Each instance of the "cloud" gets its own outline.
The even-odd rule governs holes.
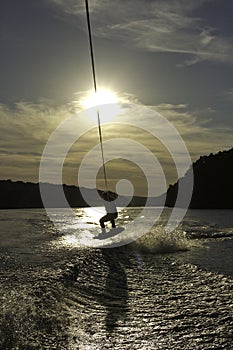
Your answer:
[[[0,113],[1,133],[0,143],[1,173],[1,178],[26,179],[37,181],[38,179],[38,172],[41,154],[50,134],[57,125],[69,115],[67,108],[63,107],[55,107],[49,102],[44,101],[36,104],[27,102],[18,102],[11,106],[3,104],[0,105]]]
[[[85,4],[83,0],[48,0],[53,4],[54,4],[62,9],[66,14],[73,15],[83,15],[85,11]],[[107,6],[108,6],[108,0],[92,0],[90,4],[89,5],[89,9],[90,13],[95,12],[101,10]]]
[[[233,101],[233,88],[232,88],[228,90],[224,93],[224,95],[225,99],[229,101]]]
[[[177,129],[182,137],[188,148],[192,159],[194,161],[202,155],[206,155],[227,149],[232,147],[233,141],[233,136],[232,138],[233,130],[228,126],[214,126],[211,119],[211,114],[216,112],[210,108],[203,110],[193,111],[190,106],[186,105],[161,104],[154,107],[157,110],[173,124]]]
[[[198,9],[210,0],[179,0],[175,1],[167,0],[160,1],[120,0],[117,2],[110,0],[104,0],[100,1],[92,1],[90,7],[93,13],[91,20],[93,25],[93,34],[100,37],[109,38],[113,38],[124,41],[125,45],[152,52],[175,53],[185,55],[186,57],[181,65],[191,65],[201,61],[226,62],[232,62],[233,52],[233,38],[225,38],[218,34],[218,29],[208,25],[208,18],[202,18],[194,16],[194,10]],[[85,11],[82,2],[78,2],[73,0],[49,0],[59,5],[66,13],[84,17]]]
[[[137,103],[132,110],[126,109],[118,121],[125,124],[107,124],[102,127],[104,142],[117,138],[122,138],[135,141],[142,145],[155,155],[165,173],[167,185],[177,180],[177,173],[174,161],[166,148],[159,140],[160,136],[164,137],[167,144],[171,143],[175,140],[172,130],[163,130],[167,120],[176,128],[186,144],[194,162],[199,156],[232,147],[232,130],[223,128],[210,128],[209,114],[207,120],[207,124],[200,122],[197,113],[192,111],[189,105],[181,104],[175,105],[168,103],[150,107]],[[1,136],[0,140],[1,178],[10,178],[17,180],[38,181],[38,175],[41,156],[44,148],[50,136],[58,126],[72,115],[77,106],[66,105],[55,106],[49,101],[42,101],[38,103],[20,102],[12,106],[0,105]],[[130,179],[138,186],[138,193],[142,193],[146,183],[142,179],[141,173],[130,163],[120,158],[124,157],[133,163],[137,156],[149,170],[149,176],[158,176],[150,171],[151,160],[143,148],[136,152],[133,144],[121,142],[122,153],[114,145],[113,152],[119,159],[112,162],[109,168],[110,183],[114,186],[116,179],[121,178],[122,170],[124,176],[128,174]],[[97,127],[83,135],[70,149],[64,162],[63,179],[65,183],[77,185],[77,176],[81,160],[99,141]],[[67,133],[58,139],[58,143],[50,160],[50,165],[60,161],[63,146],[69,143],[69,136],[79,134],[80,127],[85,121],[82,114],[80,118],[75,119],[71,130],[66,129]],[[99,166],[101,162],[100,153],[94,152],[90,157],[90,166],[94,165]],[[183,171],[187,170],[185,160],[182,155],[176,159]],[[149,132],[142,130],[135,126],[137,120],[143,121],[143,125]],[[155,117],[158,111],[164,117],[160,121]],[[135,100],[131,94],[128,98],[130,103]],[[123,100],[126,104],[126,94]],[[159,136],[154,138],[153,133]],[[132,124],[131,127],[125,123]]]

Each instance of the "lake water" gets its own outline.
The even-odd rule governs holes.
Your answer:
[[[0,349],[80,349],[84,350],[125,349],[153,350],[158,349],[233,349],[233,211],[229,210],[189,210],[181,225],[171,234],[165,234],[164,223],[172,210],[167,208],[163,213],[161,219],[150,231],[136,241],[125,246],[113,248],[91,248],[77,244],[77,235],[72,224],[63,218],[63,226],[65,230],[61,233],[48,218],[44,210],[0,210],[0,259],[1,263],[0,272],[1,285],[0,290],[1,305],[0,322]],[[129,208],[120,211],[118,225],[123,226],[137,215],[141,208]],[[92,222],[97,225],[97,218],[91,218],[90,209],[74,209],[78,222]]]

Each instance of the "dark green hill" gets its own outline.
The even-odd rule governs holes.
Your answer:
[[[194,181],[194,185],[190,208],[211,209],[233,209],[233,149],[206,156],[201,156],[193,165]],[[0,209],[42,208],[43,205],[40,194],[39,183],[5,180],[0,180]],[[62,207],[62,205],[56,197],[56,191],[53,191],[59,186],[63,186],[64,192],[68,202],[71,207],[84,207],[88,206],[81,194],[80,188],[73,186],[63,185],[43,184],[47,194],[51,193],[51,200],[48,207]],[[175,205],[177,195],[178,187],[181,182],[185,183],[191,170],[189,169],[183,178],[179,179],[174,185],[170,185],[167,191],[166,206],[171,207]],[[135,196],[129,206],[144,206],[147,198]],[[162,205],[165,194],[156,198],[150,198],[147,205]],[[95,198],[94,190],[90,189],[83,189],[89,196]],[[97,202],[92,205],[102,205]],[[182,208],[182,200],[180,205]]]
[[[233,147],[232,149],[205,156],[201,156],[193,165],[194,181],[194,185],[190,208],[211,209],[233,209]],[[178,180],[174,185],[170,185],[167,193],[166,206],[174,207],[179,184],[187,178],[190,171],[189,169],[184,177]]]
[[[10,209],[33,208],[42,208],[43,206],[40,193],[39,185],[38,183],[24,182],[20,181],[2,180],[0,183],[0,209]],[[75,186],[71,186],[63,185],[64,192],[69,203],[73,207],[83,207],[87,206],[81,195],[79,188]],[[43,184],[47,194],[57,192],[53,190],[60,185],[47,184]],[[52,196],[51,197],[50,207],[61,207],[61,203],[55,199],[57,198]]]
[[[40,188],[38,183],[7,180],[0,180],[0,209],[14,209],[37,208],[43,208],[43,205],[40,193]],[[100,206],[103,204],[98,196],[97,198],[95,189],[82,189],[82,193],[79,187],[66,185],[57,185],[53,184],[43,183],[43,191],[47,194],[49,199],[45,206],[50,207],[59,208],[64,206],[58,195],[58,189],[62,186],[67,200],[71,207],[85,207],[89,206],[83,198],[82,194],[85,193],[84,198],[89,198],[92,206]],[[129,206],[144,206],[147,200],[145,197],[134,196],[133,200],[130,202]],[[149,205],[161,205],[162,196],[157,198],[150,198]],[[129,202],[126,196],[121,196],[122,203]]]

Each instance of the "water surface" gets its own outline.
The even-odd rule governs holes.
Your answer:
[[[169,212],[168,208],[155,227],[137,241],[129,245],[116,248],[93,249],[77,245],[75,234],[70,222],[66,234],[61,234],[50,221],[43,210],[4,210],[0,212],[1,243],[0,250],[0,276],[1,280],[0,293],[2,308],[0,318],[0,349],[7,349],[141,349],[193,349],[231,349],[233,334],[233,303],[232,248],[233,226],[232,211],[189,211],[182,224],[172,235],[167,235],[163,227]],[[118,224],[122,225],[137,215],[138,208],[129,208],[121,212]],[[90,213],[82,209],[76,209],[78,220],[96,222],[96,218],[91,218]]]

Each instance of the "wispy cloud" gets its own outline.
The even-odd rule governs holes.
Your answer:
[[[0,144],[1,174],[1,178],[24,179],[38,181],[38,172],[41,155],[44,147],[51,133],[56,126],[69,115],[66,107],[55,107],[49,102],[44,101],[36,104],[27,102],[19,102],[10,107],[4,104],[0,104],[0,113],[1,133]]]
[[[208,128],[204,123],[200,123],[188,105],[182,104],[175,105],[168,103],[149,107],[137,103],[132,112],[129,111],[118,120],[125,124],[109,124],[102,127],[105,142],[117,138],[123,138],[127,140],[134,140],[152,152],[158,160],[166,176],[167,185],[177,179],[177,173],[171,156],[165,146],[158,140],[163,133],[163,123],[157,123],[155,115],[157,111],[176,128],[191,152],[192,159],[196,160],[199,156],[232,147],[232,130],[226,129]],[[74,110],[72,106],[64,105],[55,108],[49,101],[43,101],[37,104],[24,102],[16,103],[12,108],[0,104],[1,139],[0,143],[1,177],[31,181],[38,181],[39,164],[43,150],[50,136],[59,124],[71,116]],[[84,156],[99,143],[97,128],[82,136],[70,149],[65,160],[63,176],[64,182],[77,185],[77,177],[79,165]],[[121,178],[122,170],[125,177],[128,173],[133,181],[137,184],[140,194],[141,182],[141,177],[136,168],[122,159],[110,166],[109,175],[113,178],[109,180],[114,185],[115,178]],[[151,160],[143,149],[135,152],[134,145],[126,142],[124,148],[121,141],[122,152],[116,146],[111,150],[117,158],[124,158],[133,161],[136,156],[143,160],[145,166],[150,169]],[[68,134],[62,135],[56,148],[52,161],[56,163],[60,156],[60,150],[69,139],[70,134],[74,135],[79,134],[80,123],[85,122],[77,118]],[[101,162],[100,152],[96,150],[90,157],[91,165],[99,166]],[[135,127],[134,123],[136,119],[143,120],[144,127],[150,130],[152,134]],[[164,134],[168,143],[175,136],[168,132]],[[158,139],[152,135],[154,131],[158,134]],[[133,96],[129,95],[129,102],[132,103]],[[129,127],[124,123],[132,124]]]
[[[232,88],[228,90],[224,93],[224,98],[229,101],[233,101],[233,88]]]
[[[72,15],[83,15],[85,10],[85,4],[83,0],[48,0],[52,3],[58,6],[66,13]],[[89,11],[91,12],[95,12],[101,10],[107,6],[109,5],[108,0],[93,0],[90,2]]]
[[[172,1],[164,0],[162,1],[120,0],[116,2],[112,0],[103,0],[101,1],[90,1],[90,7],[93,12],[92,18],[94,35],[102,37],[120,39],[128,46],[134,47],[152,52],[175,53],[181,54],[186,56],[181,65],[191,65],[201,61],[228,62],[232,62],[233,52],[233,38],[225,38],[218,34],[218,29],[209,25],[207,18],[202,18],[194,16],[194,11],[210,0],[182,0]],[[84,8],[82,1],[66,0],[49,0],[60,5],[64,12],[79,16],[84,16]]]
[[[233,131],[229,126],[224,127],[222,126],[214,126],[211,120],[211,114],[216,112],[209,107],[205,110],[193,111],[190,106],[186,105],[161,104],[154,107],[175,126],[185,142],[189,150],[192,160],[194,161],[202,155],[206,155],[230,148],[232,147],[233,141],[232,135]]]

